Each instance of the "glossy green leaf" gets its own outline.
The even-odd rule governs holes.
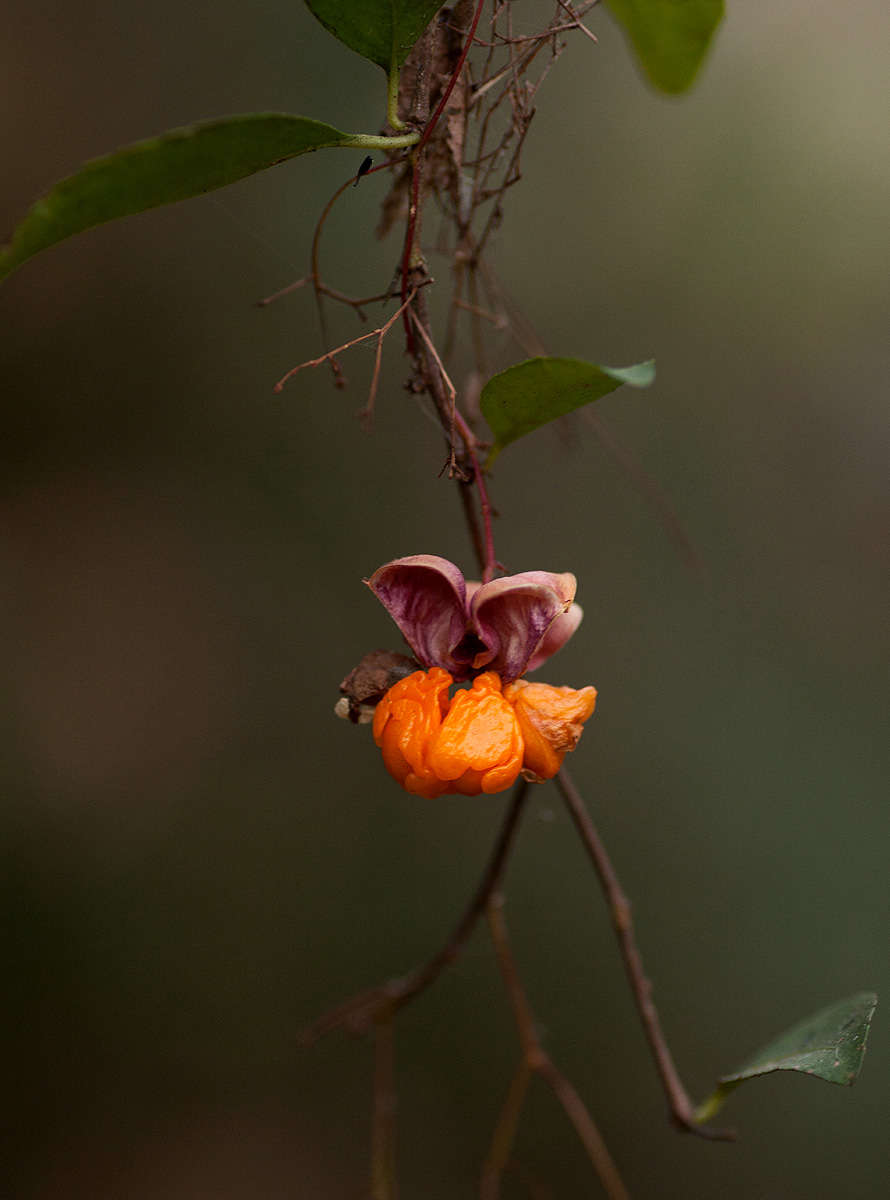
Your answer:
[[[391,68],[400,66],[441,5],[438,0],[306,0],[307,5],[319,21],[337,38],[352,49],[389,72]]]
[[[0,279],[11,272],[34,254],[70,236],[107,221],[220,188],[287,159],[320,148],[354,144],[354,136],[317,121],[287,114],[261,113],[224,118],[169,131],[163,135],[134,144],[84,164],[75,174],[61,181],[32,206],[6,246],[0,249]]]
[[[724,0],[606,0],[606,4],[628,35],[638,59],[650,81],[659,89],[668,93],[680,93],[689,88],[698,72],[716,29],[724,14]]]
[[[495,435],[489,465],[505,446],[551,421],[598,399],[624,384],[639,388],[649,386],[655,378],[655,363],[651,361],[624,368],[610,368],[571,358],[537,357],[515,365],[492,377],[483,388],[480,399],[481,410]]]
[[[848,1086],[853,1084],[862,1066],[870,1024],[877,1002],[877,995],[872,992],[863,992],[847,998],[820,1011],[784,1032],[751,1057],[738,1069],[721,1077],[716,1091],[698,1108],[697,1119],[702,1122],[710,1120],[722,1105],[727,1095],[745,1080],[777,1071],[786,1070],[801,1072],[837,1084]]]

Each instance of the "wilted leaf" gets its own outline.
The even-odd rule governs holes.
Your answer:
[[[863,992],[847,998],[821,1010],[783,1033],[748,1059],[740,1068],[721,1077],[716,1091],[698,1110],[697,1117],[700,1122],[710,1120],[732,1090],[747,1079],[782,1070],[802,1072],[837,1084],[849,1086],[853,1084],[861,1068],[871,1021],[877,1002],[877,995],[872,992]]]
[[[515,365],[492,377],[483,388],[480,399],[481,410],[494,434],[494,444],[488,461],[489,465],[505,446],[551,421],[594,401],[625,384],[635,387],[648,387],[655,378],[655,363],[650,361],[623,368],[610,368],[571,358],[537,357]]]
[[[724,0],[606,0],[607,6],[626,31],[642,66],[650,81],[661,90],[670,93],[681,93],[691,85],[701,65],[715,31],[724,14]]]
[[[59,182],[31,208],[13,234],[10,244],[0,249],[0,279],[12,272],[32,255],[68,237],[107,221],[214,190],[292,157],[321,148],[351,144],[352,136],[321,122],[289,114],[259,113],[225,118],[176,129],[85,163],[75,174]]]
[[[352,49],[389,72],[391,68],[400,66],[441,5],[437,0],[306,0],[307,5],[319,21],[335,36]]]

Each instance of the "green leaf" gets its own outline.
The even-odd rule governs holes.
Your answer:
[[[698,1109],[696,1119],[700,1122],[709,1121],[722,1105],[727,1095],[744,1080],[783,1070],[797,1071],[848,1087],[853,1084],[862,1066],[870,1024],[878,999],[874,992],[862,992],[835,1003],[811,1016],[780,1035],[746,1061],[740,1068],[721,1077],[717,1089]]]
[[[724,0],[606,0],[607,6],[627,33],[642,67],[651,82],[663,92],[680,93],[689,88],[698,72],[715,31],[724,14]]]
[[[720,1082],[739,1081],[779,1070],[794,1070],[816,1075],[830,1082],[848,1086],[853,1083],[861,1067],[871,1020],[877,1001],[876,993],[863,992],[833,1004],[787,1030],[750,1058],[738,1069],[721,1077]]]
[[[489,466],[505,446],[551,421],[598,399],[624,384],[639,388],[649,386],[655,378],[655,363],[650,361],[623,368],[610,368],[571,358],[537,357],[515,365],[492,377],[483,388],[480,399],[481,410],[494,434],[494,442],[488,461]]]
[[[337,38],[359,54],[388,71],[401,65],[441,5],[440,0],[306,0],[307,5],[319,21]]]
[[[84,164],[75,174],[58,183],[32,207],[12,235],[10,244],[0,249],[0,280],[33,255],[67,237],[107,221],[214,190],[292,157],[321,148],[355,144],[356,138],[321,122],[288,114],[258,113],[220,119],[173,130],[155,138],[139,142]]]

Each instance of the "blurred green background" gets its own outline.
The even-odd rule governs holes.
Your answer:
[[[335,1037],[306,1052],[295,1045],[295,1030],[346,994],[409,968],[439,944],[481,872],[506,799],[418,802],[390,784],[367,732],[332,718],[338,682],[364,652],[399,638],[360,580],[386,559],[423,550],[473,565],[435,427],[403,388],[404,360],[392,341],[372,437],[358,425],[372,354],[343,359],[352,387],[337,393],[325,372],[305,373],[278,397],[270,387],[288,367],[321,351],[312,299],[302,291],[263,311],[252,304],[304,272],[314,217],[362,156],[332,151],[293,162],[220,194],[98,229],[38,257],[0,290],[3,423],[0,597],[6,634],[2,762],[8,1133],[0,1195],[27,1199],[359,1197],[366,1181],[372,1058],[368,1043]],[[888,988],[887,796],[887,325],[890,176],[886,152],[886,5],[779,0],[765,7],[734,3],[694,93],[671,101],[646,89],[605,11],[590,15],[600,45],[576,38],[540,94],[521,186],[510,193],[494,264],[552,352],[621,365],[654,355],[660,376],[652,391],[610,395],[597,411],[669,495],[707,570],[686,570],[649,508],[582,419],[512,447],[496,465],[497,553],[513,569],[574,570],[587,616],[579,634],[543,676],[554,683],[597,684],[601,701],[572,765],[634,904],[639,938],[678,1065],[695,1097],[786,1025],[851,991]],[[547,1047],[587,1100],[636,1197],[874,1198],[890,1187],[887,1012],[879,1007],[863,1074],[853,1092],[785,1074],[746,1085],[725,1110],[743,1138],[733,1147],[681,1137],[669,1128],[596,883],[552,788],[538,790],[509,872],[507,918]],[[39,193],[86,158],[193,119],[249,110],[284,110],[373,131],[384,103],[383,76],[324,33],[299,3],[14,3],[1,46],[4,232]],[[453,971],[399,1021],[400,1161],[404,1197],[468,1198],[518,1051],[490,947],[481,932]],[[332,219],[322,253],[328,281],[353,292],[388,284],[398,249],[372,236],[385,185],[379,175],[348,194]],[[572,1131],[541,1084],[523,1121],[516,1158],[544,1197],[599,1194]],[[517,1176],[504,1196],[530,1194]],[[338,313],[335,337],[356,326]]]

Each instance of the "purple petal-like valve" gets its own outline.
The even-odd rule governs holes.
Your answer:
[[[465,581],[459,568],[443,558],[431,555],[415,555],[391,561],[378,569],[366,582],[394,619],[411,649],[424,667],[440,666],[454,674],[452,651],[460,644],[466,631],[467,609]]]
[[[470,622],[486,649],[474,660],[473,667],[497,671],[506,683],[525,673],[533,656],[556,621],[569,611],[576,589],[576,581],[573,575],[534,571],[505,577],[483,585],[474,591],[470,605]]]
[[[424,667],[440,666],[458,680],[468,679],[482,671],[495,671],[506,683],[539,666],[568,640],[580,622],[583,610],[573,602],[577,583],[573,574],[535,571],[504,577],[482,585],[465,581],[457,566],[438,556],[418,555],[395,560],[378,569],[366,583],[389,611],[415,655]]]
[[[566,612],[556,618],[550,626],[530,659],[526,670],[531,671],[535,670],[565,645],[580,625],[583,615],[583,608],[573,601]]]

